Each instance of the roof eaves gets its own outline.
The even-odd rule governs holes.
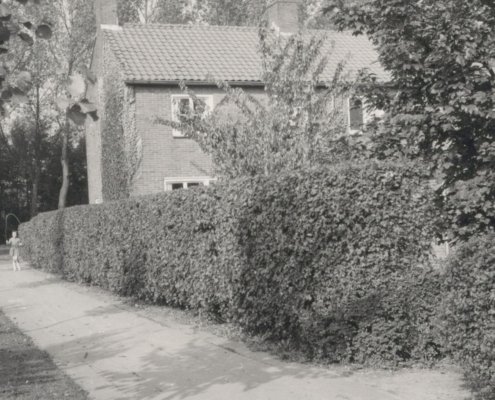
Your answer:
[[[187,86],[216,86],[216,83],[208,80],[157,80],[135,79],[128,79],[124,81],[128,85],[159,85],[163,86],[178,85],[183,83]],[[234,86],[243,86],[264,87],[264,83],[260,80],[258,81],[226,81],[229,85]]]

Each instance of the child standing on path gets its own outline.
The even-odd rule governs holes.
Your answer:
[[[21,267],[19,261],[19,248],[22,244],[19,238],[17,238],[17,232],[13,230],[12,235],[12,236],[6,243],[12,247],[10,247],[10,251],[9,253],[12,258],[13,264],[13,271],[17,271],[16,270],[20,271]]]

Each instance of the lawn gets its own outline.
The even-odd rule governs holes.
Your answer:
[[[29,337],[23,334],[0,310],[0,398],[4,400],[14,399],[19,400],[64,399],[79,400],[88,399],[87,394],[56,366],[47,353],[37,348]]]

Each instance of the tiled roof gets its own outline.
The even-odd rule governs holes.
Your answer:
[[[144,83],[173,82],[183,80],[191,82],[201,82],[208,81],[212,78],[229,82],[260,83],[261,71],[260,55],[258,51],[258,29],[254,27],[239,27],[184,25],[135,25],[131,24],[119,29],[104,30],[104,36],[121,65],[126,81],[130,83]],[[331,31],[308,31],[308,34],[325,34],[327,38],[322,49],[322,55],[328,55],[329,60],[321,79],[331,79],[338,63],[346,59],[346,71],[355,72],[363,68],[368,68],[381,80],[387,80],[387,75],[378,62],[378,55],[371,43],[366,37]]]

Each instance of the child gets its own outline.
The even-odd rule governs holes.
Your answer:
[[[13,271],[17,271],[16,270],[20,271],[21,267],[19,261],[19,247],[23,245],[22,244],[19,238],[17,238],[17,233],[18,232],[14,231],[12,233],[12,237],[7,241],[7,245],[11,245],[10,251],[9,253],[12,258],[13,262]]]

